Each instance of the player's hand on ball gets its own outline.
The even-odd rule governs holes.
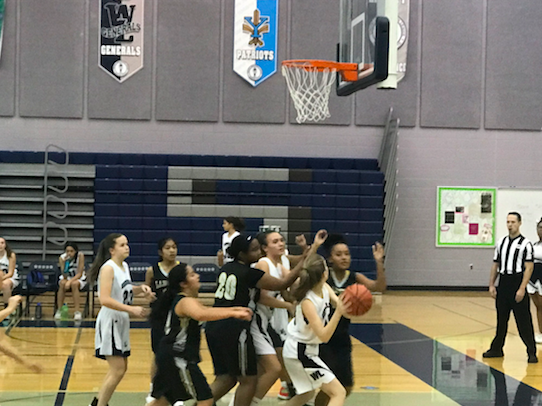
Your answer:
[[[343,292],[338,298],[337,301],[337,305],[336,309],[339,313],[345,317],[349,318],[349,315],[351,304],[350,302],[345,300],[345,296]]]

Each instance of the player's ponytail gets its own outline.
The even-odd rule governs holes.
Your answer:
[[[302,300],[310,290],[320,282],[324,273],[327,269],[325,259],[321,256],[313,253],[306,258],[303,264],[303,268],[300,273],[298,286],[293,292],[294,297],[298,302]]]
[[[175,297],[181,290],[181,283],[186,281],[187,271],[187,263],[180,263],[171,269],[168,276],[168,286],[163,294],[153,307],[150,316],[151,322],[155,322],[158,324],[162,324],[165,320],[171,307],[173,301]]]
[[[87,275],[93,284],[98,278],[100,269],[105,262],[111,258],[110,249],[114,248],[116,243],[116,239],[122,236],[124,234],[116,233],[111,233],[100,242],[94,261],[91,265]]]

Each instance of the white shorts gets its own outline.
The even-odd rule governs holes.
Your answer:
[[[8,278],[8,280],[12,282],[12,290],[18,287],[20,283],[20,279],[19,278],[15,278],[11,277],[13,278]]]
[[[319,388],[324,384],[326,384],[334,380],[335,376],[323,361],[318,357],[308,357],[309,362],[304,362],[298,359],[290,358],[284,358],[284,364],[295,388],[297,394],[303,394]],[[310,365],[307,368],[304,364]]]
[[[287,337],[287,331],[289,320],[288,309],[276,308],[273,311],[273,315],[270,322],[271,326],[275,332],[279,335],[281,340],[284,342]]]
[[[542,284],[540,280],[537,280],[535,284],[531,281],[529,281],[527,286],[526,289],[529,294],[535,294],[542,295]]]
[[[84,288],[87,284],[86,278],[84,279],[81,278],[77,281],[79,281],[79,290],[83,290]],[[62,274],[59,278],[59,283],[63,278]],[[71,280],[73,278],[69,277],[68,276],[67,280]]]
[[[257,356],[266,355],[275,355],[276,351],[274,347],[273,342],[268,332],[268,323],[264,316],[263,318],[257,311],[252,319],[251,326],[251,330],[250,330],[252,337],[256,354]]]
[[[102,307],[99,312],[96,320],[95,337],[95,356],[103,359],[107,356],[117,356],[128,357],[131,351],[129,334],[130,326],[130,322],[128,313],[110,309],[106,307]]]

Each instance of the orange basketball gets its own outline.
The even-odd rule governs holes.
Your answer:
[[[359,284],[354,284],[347,287],[344,292],[344,302],[350,302],[350,310],[349,314],[353,316],[360,316],[368,312],[373,304],[372,295],[370,291],[363,285]]]

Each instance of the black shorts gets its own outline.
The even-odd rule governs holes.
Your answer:
[[[171,351],[161,349],[156,355],[157,373],[153,380],[153,387],[152,396],[157,399],[164,397],[173,405],[177,402],[192,399],[199,401],[207,400],[212,398],[212,392],[203,373],[195,362],[188,362],[183,358],[175,357]]]
[[[349,336],[347,343],[344,339],[340,342],[332,342],[325,344],[321,344],[319,348],[319,356],[332,371],[343,386],[347,388],[354,385],[352,362],[352,348]]]
[[[257,362],[255,350],[250,330],[250,322],[243,321],[235,319],[224,319],[224,320],[209,322],[206,323],[205,332],[209,350],[213,361],[214,371],[216,376],[227,375],[235,377],[244,376],[253,376],[257,375]]]
[[[164,327],[165,326],[152,326],[151,324],[151,346],[153,353],[157,354],[157,352],[160,347],[160,343],[164,336],[165,336]]]

